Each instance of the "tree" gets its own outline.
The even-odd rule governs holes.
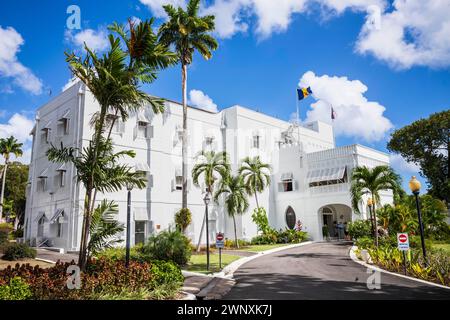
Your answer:
[[[212,195],[214,191],[214,185],[218,180],[219,178],[224,179],[229,175],[230,171],[230,166],[228,156],[226,152],[202,151],[197,156],[197,164],[193,167],[192,172],[193,182],[195,186],[200,187],[200,179],[202,176],[206,188],[206,192],[210,193]],[[206,217],[204,217],[201,230],[197,247],[197,250],[199,250],[202,237],[205,226]]]
[[[18,142],[17,139],[12,136],[8,138],[4,139],[4,138],[0,139],[0,153],[4,158],[5,161],[4,164],[2,176],[2,188],[0,196],[0,223],[2,220],[3,206],[4,200],[5,188],[7,172],[11,154],[12,154],[17,158],[23,155],[22,148],[23,144]]]
[[[236,215],[242,215],[248,210],[249,204],[247,197],[246,187],[243,180],[242,176],[230,176],[223,180],[222,180],[219,188],[214,196],[214,199],[217,203],[220,195],[225,194],[225,205],[229,216],[233,219],[235,238],[236,248],[239,248],[239,245],[237,235],[236,221],[235,219]]]
[[[187,208],[183,209],[182,207],[175,215],[175,223],[176,225],[178,230],[184,234],[186,230],[190,224],[192,220],[192,216],[191,211]]]
[[[380,196],[379,192],[385,190],[391,190],[395,193],[397,193],[400,187],[400,178],[389,166],[378,166],[373,168],[369,168],[364,166],[354,168],[352,173],[351,184],[351,190],[352,206],[355,212],[359,213],[359,204],[363,195],[369,195],[373,200],[373,219],[375,243],[378,247],[378,237],[377,222],[376,205],[380,203]]]
[[[253,158],[247,157],[243,160],[241,166],[239,170],[239,174],[243,177],[246,188],[247,194],[250,196],[255,196],[256,205],[258,210],[260,209],[257,196],[258,193],[262,193],[270,184],[270,179],[271,165],[264,163],[262,163],[259,156]]]
[[[429,188],[429,193],[434,196],[449,203],[450,201],[450,164],[448,155],[450,146],[450,109],[442,112],[433,114],[428,118],[419,120],[394,132],[387,147],[392,152],[398,153],[409,162],[414,163],[420,166],[421,170],[420,174],[427,179]]]
[[[92,116],[91,123],[94,129],[94,133],[87,149],[85,149],[81,158],[73,156],[71,148],[64,150],[63,146],[58,150],[53,146],[54,155],[59,151],[61,155],[65,154],[70,161],[77,159],[78,164],[82,163],[91,169],[86,169],[91,175],[83,176],[81,180],[85,188],[85,200],[82,233],[80,244],[79,265],[84,271],[86,265],[87,249],[91,219],[94,209],[96,194],[102,190],[102,182],[94,179],[103,178],[104,173],[99,171],[104,167],[103,163],[104,159],[110,159],[111,155],[102,154],[104,152],[112,154],[108,146],[109,135],[117,117],[126,120],[130,110],[135,110],[148,104],[152,106],[154,112],[159,113],[164,109],[162,99],[156,99],[139,89],[142,84],[154,82],[158,71],[176,61],[176,56],[168,50],[166,46],[159,43],[152,29],[152,20],[142,22],[137,25],[130,20],[128,32],[122,25],[114,24],[109,30],[119,35],[109,34],[109,41],[110,47],[107,53],[100,57],[85,45],[86,57],[77,56],[73,53],[66,53],[67,61],[74,76],[81,80],[94,96],[100,106],[100,110]],[[115,116],[112,121],[106,121],[109,111],[114,110]],[[80,159],[84,156],[89,157],[90,164]],[[114,189],[123,186],[122,182],[114,185]],[[105,142],[104,134],[109,128],[109,132]],[[124,167],[117,166],[118,170],[126,171]]]
[[[15,229],[19,228],[24,225],[24,221],[26,201],[26,190],[29,176],[29,169],[28,165],[21,164],[20,162],[11,162],[8,167],[8,174],[6,178],[5,191],[4,201],[11,201],[13,205],[12,211],[16,214],[14,223]],[[0,172],[3,172],[3,168],[1,168]]]
[[[103,200],[94,211],[92,215],[92,219],[90,227],[90,238],[88,246],[88,256],[90,257],[105,249],[113,247],[114,245],[122,242],[118,235],[123,232],[125,228],[123,224],[114,219],[118,212],[118,205],[112,201]]]
[[[200,0],[190,0],[187,6],[186,12],[182,7],[175,8],[171,5],[162,6],[169,17],[168,21],[162,24],[159,30],[159,40],[165,45],[174,47],[182,68],[182,93],[183,115],[182,152],[182,175],[183,179],[182,190],[182,208],[187,208],[187,177],[188,173],[187,160],[187,82],[187,68],[192,63],[194,51],[198,51],[207,61],[212,57],[212,51],[218,49],[218,43],[209,33],[215,29],[214,16],[208,15],[202,17],[198,16],[200,4]]]

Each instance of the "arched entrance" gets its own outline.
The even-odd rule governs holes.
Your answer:
[[[343,233],[339,234],[339,226],[344,226],[352,221],[352,210],[349,206],[341,204],[330,204],[320,208],[318,213],[319,215],[321,225],[322,235],[324,239],[328,237],[333,238],[343,238]]]
[[[291,206],[289,206],[286,210],[285,214],[286,224],[289,229],[294,229],[296,224],[296,216],[295,212]]]

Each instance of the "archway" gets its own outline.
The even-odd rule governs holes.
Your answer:
[[[343,232],[342,227],[346,228],[345,227],[348,223],[352,221],[352,210],[349,206],[342,204],[328,204],[320,208],[318,213],[319,215],[323,239],[328,237],[333,238],[343,238]],[[339,225],[341,228],[341,232],[339,235]]]
[[[296,216],[295,212],[291,206],[289,206],[286,210],[285,214],[286,224],[289,229],[294,229],[296,225]]]

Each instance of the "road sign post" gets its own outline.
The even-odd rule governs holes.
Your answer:
[[[222,256],[221,258],[222,252],[223,247],[224,249],[224,234],[222,233],[217,233],[216,236],[216,248],[220,249],[219,250],[219,268],[221,271],[222,260]]]
[[[403,258],[404,272],[405,276],[407,273],[406,254],[406,253],[410,248],[409,241],[409,237],[407,233],[398,233],[397,236],[398,249],[403,252]]]

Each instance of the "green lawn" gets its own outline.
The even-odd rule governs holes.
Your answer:
[[[239,251],[258,252],[264,251],[268,250],[285,246],[290,245],[288,244],[272,244],[268,245],[253,245],[240,248]]]
[[[209,272],[206,269],[206,254],[198,254],[192,255],[190,261],[187,266],[186,270],[194,272],[204,273],[210,273],[217,272],[221,271],[219,267],[219,254],[213,253],[215,254],[210,254],[210,268]],[[233,255],[226,254],[222,254],[222,268],[234,261],[239,259],[242,257]]]
[[[450,255],[450,243],[437,243],[432,245],[434,249],[438,249],[443,251],[448,255]]]

